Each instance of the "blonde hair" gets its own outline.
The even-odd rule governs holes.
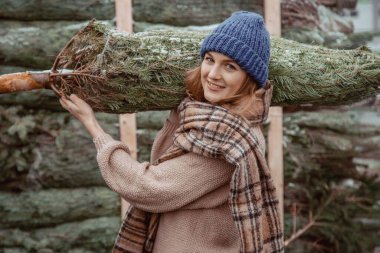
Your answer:
[[[256,112],[258,108],[255,108],[256,100],[264,93],[260,92],[257,92],[260,88],[257,84],[248,74],[245,81],[238,91],[230,96],[218,102],[217,104],[224,107],[228,109],[233,113],[244,117],[248,119]],[[204,92],[203,87],[201,81],[201,65],[187,71],[185,75],[185,81],[186,91],[189,96],[198,101],[205,102],[207,101],[204,96]],[[270,85],[268,80],[266,85]]]

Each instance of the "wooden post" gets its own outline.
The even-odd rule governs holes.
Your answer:
[[[379,24],[380,8],[380,0],[372,0],[373,18],[373,30],[374,32],[378,32],[379,30]]]
[[[284,222],[283,205],[284,201],[283,196],[283,186],[284,184],[283,179],[284,175],[283,170],[283,148],[282,144],[283,140],[283,124],[282,117],[283,119],[282,107],[275,106],[270,108],[269,115],[270,122],[268,136],[268,163],[271,169],[275,185],[278,193],[280,213],[282,224],[283,226]],[[264,0],[264,14],[266,25],[269,31],[272,36],[281,36],[281,0]]]
[[[137,148],[136,125],[136,118],[135,114],[124,114],[119,116],[120,132],[120,139],[122,142],[127,144],[133,158],[137,159]],[[132,5],[132,0],[115,0],[116,21],[117,27],[119,30],[131,33],[133,32]],[[121,198],[121,214],[122,218],[123,218],[130,204]]]

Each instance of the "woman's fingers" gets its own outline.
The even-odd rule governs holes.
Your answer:
[[[69,110],[71,109],[75,109],[76,107],[75,103],[72,102],[69,98],[61,97],[60,100],[60,102],[61,100],[65,108]]]
[[[73,104],[74,104],[78,107],[83,109],[89,107],[90,107],[87,102],[86,102],[82,99],[76,95],[75,94],[71,94],[69,97],[69,98]]]
[[[62,106],[75,116],[78,118],[79,117],[85,119],[93,117],[94,112],[89,104],[76,95],[74,94],[69,95],[71,96],[65,97],[61,97],[62,102]]]
[[[65,98],[61,97],[59,100],[59,101],[62,106],[63,107],[67,110],[68,110],[68,106]]]
[[[83,124],[87,127],[90,127],[91,124],[96,121],[96,119],[93,111],[91,107],[83,100],[76,95],[75,94],[71,94],[69,97],[63,96],[60,99],[60,101],[61,105]]]
[[[79,97],[74,94],[71,94],[69,97],[69,98],[72,102],[76,104],[80,102],[81,100]]]

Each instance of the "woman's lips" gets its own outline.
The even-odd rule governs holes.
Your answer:
[[[209,90],[214,91],[219,91],[225,88],[226,87],[216,84],[212,83],[208,81],[207,82],[208,85],[207,86]]]

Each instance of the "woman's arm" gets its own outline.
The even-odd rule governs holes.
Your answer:
[[[234,170],[233,166],[222,160],[204,157],[193,153],[188,153],[179,157],[167,161],[155,166],[147,162],[140,163],[131,157],[127,146],[119,141],[113,140],[112,137],[105,133],[96,119],[92,108],[84,101],[75,95],[70,95],[70,97],[60,99],[61,105],[83,124],[94,139],[95,145],[97,149],[97,158],[101,173],[103,178],[109,187],[116,192],[133,205],[143,210],[153,212],[165,212],[175,210],[191,204],[206,195],[214,196],[213,192],[217,191],[220,187],[228,183]],[[199,203],[193,208],[201,208],[212,207],[221,204],[227,200],[227,192],[221,196],[218,194],[206,202]]]
[[[190,152],[175,158],[166,161],[157,165],[153,165],[147,162],[140,163],[132,158],[128,153],[128,149],[126,145],[118,141],[113,140],[109,135],[104,136],[100,136],[100,142],[96,141],[96,146],[98,151],[97,158],[98,162],[103,178],[109,187],[116,192],[133,205],[143,210],[151,212],[165,212],[172,211],[183,208],[189,209],[198,208],[209,208],[217,206],[227,201],[229,189],[220,191],[224,185],[228,185],[234,170],[234,166],[221,159],[210,158],[195,154]],[[214,197],[211,200],[209,197],[207,203],[198,201],[209,195]]]

